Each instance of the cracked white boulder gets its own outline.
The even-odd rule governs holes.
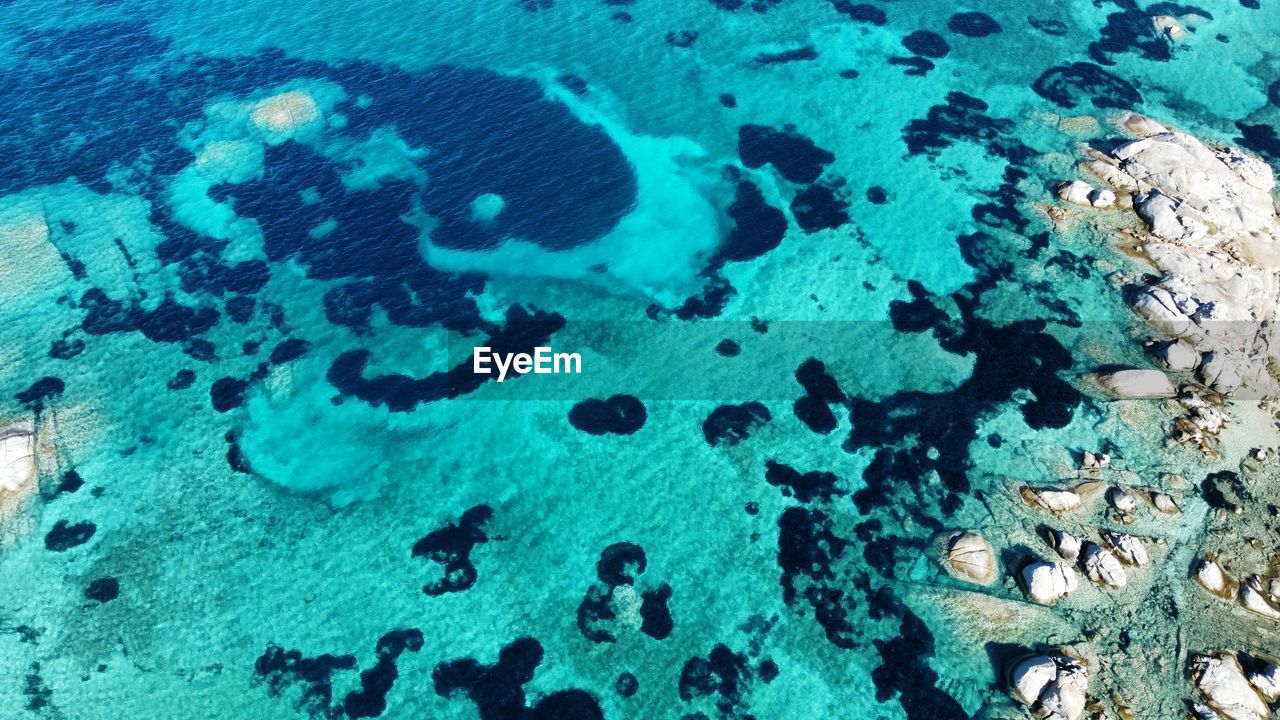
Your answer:
[[[953,575],[961,579],[983,585],[990,584],[996,577],[996,563],[994,553],[990,544],[978,534],[968,531],[956,533],[948,540],[946,556],[946,565]]]
[[[1030,504],[1055,513],[1062,513],[1081,508],[1083,501],[1079,494],[1071,490],[1043,488],[1022,487],[1021,492],[1024,501]]]
[[[1261,669],[1249,674],[1248,679],[1250,683],[1268,703],[1275,703],[1280,700],[1280,667],[1271,663],[1265,663]]]
[[[1150,564],[1150,558],[1142,541],[1137,537],[1123,533],[1109,532],[1104,532],[1103,537],[1110,546],[1119,560],[1127,565],[1136,566],[1144,566]]]
[[[1030,599],[1039,604],[1050,605],[1078,588],[1078,582],[1075,571],[1066,563],[1037,561],[1028,565],[1022,570],[1022,580]]]
[[[1033,716],[1042,720],[1075,720],[1081,716],[1085,706],[1088,687],[1088,668],[1081,662],[1065,655],[1055,654],[1027,658],[1015,664],[1010,673],[1010,687],[1015,698],[1029,707]]]
[[[1082,566],[1086,574],[1093,582],[1106,586],[1116,588],[1124,588],[1127,583],[1127,576],[1123,567],[1115,555],[1108,550],[1094,543],[1090,542],[1084,545],[1081,555]]]
[[[1224,599],[1230,599],[1236,596],[1238,585],[1224,570],[1215,557],[1209,556],[1202,559],[1196,570],[1195,577],[1198,584],[1207,591],[1214,595]]]
[[[1193,655],[1190,660],[1192,680],[1210,707],[1228,720],[1266,720],[1270,714],[1269,708],[1255,688],[1250,684],[1234,654],[1226,652],[1215,654]]]

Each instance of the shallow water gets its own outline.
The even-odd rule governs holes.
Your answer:
[[[39,495],[6,520],[0,553],[0,704],[11,717],[910,718],[1015,717],[996,659],[1006,647],[1071,642],[1082,632],[1080,609],[1036,607],[1011,582],[992,588],[989,624],[957,622],[953,604],[969,596],[932,559],[931,538],[944,529],[973,528],[1012,547],[1034,541],[1035,520],[998,506],[1013,482],[1053,483],[1075,451],[1107,447],[1136,476],[1211,466],[1162,446],[1167,418],[1149,407],[1120,410],[1081,392],[1080,375],[1101,365],[1143,363],[1133,319],[1106,276],[1125,260],[1082,225],[1056,230],[1037,209],[1051,181],[1071,175],[1081,139],[1109,134],[1115,110],[1134,109],[1219,142],[1271,127],[1280,6],[1220,2],[1176,46],[1152,37],[1146,17],[1194,8],[1112,2],[873,3],[883,14],[825,0],[510,0],[430,3],[0,2],[0,398],[13,418],[37,412],[47,447]],[[476,381],[455,369],[479,343],[516,348],[548,344],[583,354],[584,374]],[[262,129],[259,102],[286,92],[306,93],[316,116],[290,130]],[[756,402],[738,443],[706,422],[718,407]],[[585,399],[634,395],[643,423],[631,406],[606,434],[596,406],[572,412]],[[981,11],[1001,29],[979,38],[948,26],[957,11]],[[49,548],[58,524],[89,523],[94,532],[82,545]],[[781,483],[769,460],[806,475],[817,491]],[[1205,505],[1191,496],[1175,540],[1195,527]],[[105,601],[85,594],[95,580],[115,578],[119,595]],[[1280,153],[1262,130],[1244,145],[1268,158]],[[1172,696],[1184,692],[1176,667],[1160,677]],[[1168,697],[1144,710],[1168,718]],[[69,472],[83,488],[58,493]]]

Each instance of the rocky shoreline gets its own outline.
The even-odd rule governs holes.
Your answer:
[[[1147,658],[1157,673],[1176,662],[1188,684],[1178,691],[1188,716],[1205,720],[1266,720],[1280,699],[1280,661],[1261,650],[1280,622],[1280,545],[1274,542],[1279,499],[1270,449],[1280,397],[1280,348],[1272,332],[1280,306],[1280,225],[1273,196],[1275,177],[1267,163],[1231,147],[1210,145],[1152,119],[1129,112],[1115,120],[1120,139],[1098,139],[1080,146],[1080,178],[1059,183],[1049,217],[1060,223],[1080,218],[1121,241],[1120,250],[1136,260],[1135,268],[1112,277],[1126,301],[1151,330],[1144,343],[1151,366],[1101,369],[1091,377],[1100,395],[1122,402],[1146,400],[1170,409],[1170,453],[1180,445],[1198,449],[1206,462],[1230,463],[1243,442],[1247,448],[1235,471],[1220,471],[1195,484],[1172,472],[1157,479],[1135,478],[1103,452],[1078,454],[1077,480],[1061,486],[1020,485],[1016,490],[1027,508],[1042,515],[1043,551],[1006,570],[1032,604],[1055,605],[1089,585],[1119,599],[1128,591],[1147,595],[1125,603],[1168,601],[1171,624],[1190,599],[1185,593],[1205,592],[1214,598],[1194,621],[1205,629],[1194,636],[1249,638],[1235,647],[1197,646],[1197,641],[1155,629],[1166,649]],[[1120,669],[1096,645],[1107,633],[1096,625],[1104,616],[1115,622],[1128,657],[1131,633],[1153,631],[1134,622],[1159,622],[1160,611],[1130,605],[1122,611],[1093,611],[1082,624],[1083,643],[1043,646],[1042,652],[1019,658],[1007,666],[1010,695],[1041,720],[1113,717],[1154,717],[1142,703],[1160,690],[1125,685]],[[983,536],[968,531],[952,533],[941,542],[941,563],[959,582],[992,585],[1003,559]],[[1107,529],[1136,523],[1145,530],[1159,526],[1161,516],[1185,529],[1164,535]],[[1203,518],[1183,516],[1184,497],[1198,491],[1210,508]],[[1164,657],[1173,641],[1178,657]],[[1102,514],[1095,498],[1106,498]],[[1143,588],[1126,590],[1136,580]]]

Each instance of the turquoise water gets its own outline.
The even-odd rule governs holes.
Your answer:
[[[1114,111],[1132,109],[1222,142],[1276,122],[1278,4],[1206,3],[1187,40],[1171,46],[1149,34],[1147,15],[1193,13],[1192,7],[1121,2],[872,3],[879,13],[825,0],[532,1],[483,3],[47,2],[0,2],[0,391],[6,418],[39,420],[40,493],[7,509],[0,528],[0,706],[3,717],[904,718],[1016,717],[993,661],[999,646],[1071,641],[1094,615],[1027,605],[1012,581],[975,594],[947,577],[930,556],[935,533],[962,526],[1030,545],[1035,520],[991,507],[1015,482],[1054,482],[1075,451],[1111,446],[1137,476],[1209,466],[1161,447],[1167,419],[1148,407],[1119,411],[1081,392],[1080,375],[1100,365],[1143,363],[1131,317],[1107,276],[1125,260],[1082,223],[1056,229],[1039,210],[1052,181],[1073,175],[1081,141],[1110,133]],[[528,346],[538,340],[583,354],[584,374],[483,382],[452,372],[476,344]],[[760,403],[735,444],[703,426],[718,406]],[[580,401],[634,395],[614,433]],[[820,491],[785,487],[769,460],[808,474]],[[1001,29],[981,32],[948,20],[959,11],[981,12]],[[56,550],[59,526],[92,526],[87,541]],[[1188,498],[1188,525],[1204,505]]]

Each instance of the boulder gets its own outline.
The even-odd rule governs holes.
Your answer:
[[[1009,678],[1012,692],[1016,699],[1029,706],[1033,715],[1042,720],[1075,720],[1081,716],[1085,706],[1088,687],[1088,669],[1080,660],[1063,655],[1053,655],[1029,657],[1015,664],[1011,670]]]
[[[1250,683],[1264,699],[1268,703],[1275,703],[1280,700],[1280,667],[1274,664],[1264,663],[1262,668],[1247,675]]]
[[[1075,561],[1079,556],[1082,544],[1080,539],[1065,530],[1049,530],[1046,534],[1050,545],[1060,557],[1068,561]]]
[[[1176,396],[1177,392],[1165,372],[1153,369],[1127,369],[1097,375],[1098,382],[1119,399],[1135,399],[1168,398]]]
[[[1115,204],[1116,200],[1116,196],[1114,192],[1106,189],[1098,189],[1091,192],[1088,197],[1089,204],[1095,208],[1108,208]]]
[[[1122,119],[1121,124],[1131,133],[1140,137],[1145,137],[1162,134],[1169,132],[1169,128],[1158,122],[1142,115],[1130,112]]]
[[[1239,602],[1246,610],[1266,618],[1274,620],[1280,620],[1280,609],[1269,598],[1258,576],[1254,575],[1247,578],[1245,582],[1240,585],[1239,594]]]
[[[1078,588],[1078,581],[1074,571],[1067,563],[1038,561],[1027,565],[1022,572],[1022,579],[1028,595],[1034,602],[1048,606]]]
[[[1131,493],[1120,487],[1114,487],[1109,490],[1108,497],[1110,504],[1118,511],[1125,513],[1133,512],[1137,506],[1137,500]]]
[[[1147,286],[1137,293],[1133,305],[1135,310],[1156,328],[1169,335],[1179,337],[1186,334],[1191,330],[1193,322],[1187,314],[1183,313],[1167,289],[1156,286]]]
[[[1091,197],[1096,190],[1089,183],[1078,180],[1060,183],[1057,188],[1057,195],[1060,200],[1086,207],[1093,207]]]
[[[953,534],[948,541],[946,556],[946,566],[955,577],[982,585],[990,584],[996,577],[996,561],[991,545],[980,535],[967,531]]]
[[[1247,679],[1235,655],[1227,652],[1210,655],[1193,655],[1190,662],[1192,680],[1206,701],[1208,705],[1228,720],[1266,720],[1270,714],[1268,706]]]
[[[29,425],[15,425],[0,430],[0,492],[15,493],[20,491],[33,481],[36,475],[34,436]]]
[[[1150,564],[1150,559],[1143,543],[1139,538],[1127,534],[1112,532],[1104,532],[1103,537],[1111,547],[1114,553],[1121,562],[1133,566],[1144,566]]]
[[[1215,391],[1223,395],[1229,395],[1235,392],[1243,383],[1243,371],[1240,367],[1240,363],[1221,351],[1216,350],[1205,355],[1198,374],[1201,382]]]
[[[1080,508],[1083,504],[1080,495],[1071,490],[1066,490],[1047,488],[1037,488],[1025,487],[1020,491],[1024,500],[1030,504],[1055,513],[1062,513]]]
[[[1214,556],[1207,556],[1201,560],[1197,568],[1195,576],[1196,582],[1207,591],[1214,595],[1224,599],[1230,599],[1236,596],[1238,589],[1238,585],[1235,580],[1228,576]]]
[[[1163,513],[1172,515],[1180,513],[1180,509],[1173,497],[1165,493],[1157,491],[1150,491],[1150,500],[1153,506],[1158,510]]]
[[[1161,344],[1156,348],[1155,356],[1162,365],[1171,371],[1187,371],[1194,370],[1200,362],[1200,356],[1197,350],[1187,342],[1180,340]]]
[[[1127,583],[1127,576],[1119,560],[1109,551],[1092,542],[1087,542],[1082,549],[1082,566],[1086,574],[1093,582],[1106,586],[1116,588],[1124,588]]]
[[[1135,197],[1135,208],[1139,216],[1149,227],[1152,233],[1166,240],[1185,245],[1197,245],[1207,232],[1206,226],[1197,218],[1189,214],[1190,209],[1184,208],[1181,201],[1158,190],[1152,190]]]

